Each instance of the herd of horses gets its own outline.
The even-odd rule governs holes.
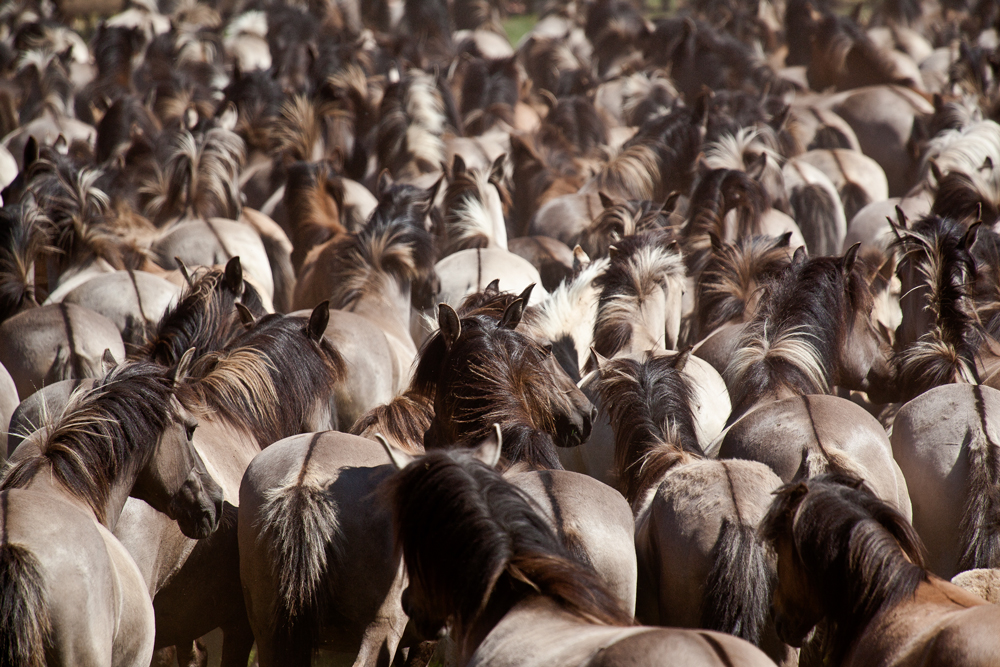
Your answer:
[[[996,666],[1000,657],[1000,143],[1000,4],[992,0],[909,0],[836,4],[833,0],[715,0],[688,3],[660,19],[633,0],[536,0],[539,22],[512,48],[502,27],[506,3],[496,0],[129,0],[113,17],[72,17],[69,3],[11,0],[0,6],[0,499],[0,665],[401,665]],[[219,629],[223,640],[207,649],[201,638]]]

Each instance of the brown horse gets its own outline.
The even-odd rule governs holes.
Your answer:
[[[771,665],[771,661],[750,644],[725,634],[631,626],[631,619],[593,570],[573,558],[548,524],[533,508],[531,500],[491,468],[500,459],[501,443],[495,436],[476,448],[434,452],[416,459],[397,451],[392,458],[397,467],[407,464],[388,484],[398,553],[402,553],[410,580],[402,601],[420,635],[435,637],[447,624],[457,648],[456,663],[465,666],[520,664],[553,666],[649,664],[662,660],[692,665]]]
[[[761,526],[761,534],[777,553],[778,582],[774,594],[775,620],[779,635],[791,645],[801,645],[814,627],[823,628],[819,649],[823,663],[850,667],[866,665],[947,667],[962,665],[995,665],[1000,651],[1000,641],[993,630],[1000,622],[1000,608],[930,573],[924,566],[923,546],[911,525],[893,508],[880,500],[857,479],[835,475],[786,485],[778,493]]]
[[[0,504],[3,617],[8,620],[0,631],[0,653],[7,664],[120,665],[148,665],[153,651],[154,617],[149,592],[134,561],[113,534],[129,494],[148,501],[177,529],[194,540],[211,536],[222,518],[222,490],[209,474],[191,440],[198,422],[175,400],[174,385],[183,380],[190,353],[172,371],[144,361],[119,366],[88,390],[76,394],[61,419],[17,450],[0,483]]]
[[[768,619],[774,563],[756,539],[757,526],[770,502],[770,492],[782,483],[766,465],[753,461],[705,459],[698,444],[691,405],[692,389],[682,370],[687,354],[669,358],[646,353],[642,359],[618,358],[602,364],[595,389],[615,428],[616,477],[636,517],[636,545],[640,576],[637,616],[646,623],[678,627],[699,627],[733,634],[763,648],[774,660],[795,660],[789,649],[779,642]]]

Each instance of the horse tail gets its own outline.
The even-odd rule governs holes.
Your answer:
[[[838,128],[828,125],[824,125],[817,130],[812,142],[808,147],[809,150],[820,149],[835,149],[839,148],[848,149],[853,149],[853,145],[847,135]]]
[[[275,624],[283,638],[287,640],[287,650],[294,652],[305,651],[305,659],[311,654],[313,632],[322,622],[324,606],[319,589],[333,563],[341,559],[340,527],[335,505],[323,487],[300,477],[296,481],[268,492],[261,510],[261,537],[269,543],[273,577],[278,586],[275,608]],[[308,665],[308,659],[300,661]]]
[[[858,184],[852,181],[848,181],[840,188],[839,193],[844,209],[848,227],[856,214],[865,206],[871,203],[871,199],[867,192]]]
[[[0,545],[0,664],[18,667],[44,667],[46,663],[45,654],[45,642],[51,631],[51,623],[44,598],[44,583],[38,562],[30,552],[21,545],[7,543]]]
[[[973,386],[976,407],[981,423],[981,430],[973,435],[968,449],[969,465],[968,495],[960,527],[963,550],[959,563],[959,570],[1000,567],[1000,446],[991,439],[986,427],[985,406],[981,386]]]
[[[758,540],[755,527],[726,519],[723,523],[720,536],[713,550],[714,561],[706,583],[702,608],[701,627],[712,630],[729,633],[755,644],[759,644],[770,615],[771,594],[776,575],[775,568],[763,544]]]
[[[842,240],[838,233],[837,207],[839,202],[835,202],[829,191],[818,184],[808,184],[794,190],[790,196],[790,203],[794,212],[795,221],[799,227],[810,253],[817,256],[838,255],[841,251]]]

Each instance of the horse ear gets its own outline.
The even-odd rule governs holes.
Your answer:
[[[895,205],[895,209],[897,220],[897,225],[902,229],[907,229],[907,218],[905,214],[899,205]]]
[[[329,300],[325,300],[314,308],[310,316],[307,328],[307,333],[310,339],[318,343],[323,337],[330,318],[330,304]]]
[[[982,220],[978,220],[971,225],[963,237],[961,243],[962,247],[968,250],[974,245],[977,239],[978,232],[983,223]]]
[[[774,248],[785,248],[790,247],[792,232],[788,231],[781,235],[775,243]]]
[[[252,328],[255,322],[255,318],[251,311],[242,303],[237,302],[235,306],[240,318],[241,322],[246,329]]]
[[[492,298],[498,295],[500,291],[499,288],[499,278],[496,278],[489,283],[483,291],[484,295]]]
[[[601,205],[605,209],[611,208],[614,204],[613,200],[603,191],[599,191],[599,197]]]
[[[384,194],[392,184],[392,177],[388,169],[389,168],[384,168],[380,173],[376,182],[376,186],[375,195],[377,199],[381,199]]]
[[[588,358],[584,366],[584,372],[588,373],[594,371],[600,371],[609,360],[598,352],[591,346]]]
[[[192,361],[195,355],[196,349],[193,346],[184,352],[174,369],[171,377],[172,383],[175,387],[182,382],[186,378]]]
[[[524,302],[520,297],[508,305],[500,319],[499,326],[501,328],[513,330],[519,325],[523,314],[524,306]]]
[[[174,259],[182,276],[189,287],[193,286],[194,281],[186,265],[180,257],[175,256]]]
[[[114,357],[110,349],[106,348],[102,355],[102,370],[104,375],[106,375],[118,366],[118,362]]]
[[[661,208],[661,212],[667,214],[673,213],[679,200],[681,194],[680,191],[672,191],[665,200]]]
[[[843,258],[843,268],[845,274],[849,274],[852,270],[856,262],[858,253],[861,243],[857,242],[848,249]]]
[[[498,184],[502,182],[504,173],[504,167],[507,156],[507,154],[503,153],[496,158],[492,164],[490,169],[489,180],[495,184]]]
[[[935,161],[931,160],[928,163],[929,168],[934,179],[939,185],[943,179],[943,176],[938,166]]]
[[[494,422],[492,433],[481,443],[477,446],[473,452],[473,456],[478,460],[490,468],[495,468],[499,462],[502,452],[502,436],[499,425]]]
[[[30,135],[24,147],[22,165],[22,171],[27,170],[26,169],[39,159],[39,149],[38,142],[34,136],[35,135]]]
[[[244,287],[244,282],[242,266],[239,256],[235,256],[228,261],[225,267],[224,276],[225,284],[235,293],[242,294]]]
[[[236,107],[233,103],[229,103],[218,119],[219,126],[228,131],[233,131],[236,126],[238,118],[238,112]]]
[[[445,177],[443,172],[442,174],[432,186],[426,191],[428,196],[428,213],[433,208],[442,183]]]
[[[673,358],[672,363],[673,368],[678,372],[682,372],[690,359],[692,352],[693,346],[688,346],[687,348],[680,352]]]
[[[415,457],[392,446],[381,433],[376,433],[375,438],[383,447],[397,471],[401,471],[414,461]]]
[[[439,328],[445,344],[446,349],[450,350],[461,334],[461,322],[456,312],[451,306],[446,303],[441,303],[438,307],[438,320]]]
[[[464,160],[460,155],[456,153],[453,159],[452,168],[452,178],[456,177],[466,172],[466,165]]]
[[[589,265],[591,261],[589,256],[578,243],[573,250],[573,274],[576,275],[584,268]]]
[[[794,251],[791,263],[792,266],[805,262],[807,258],[807,252],[805,246],[799,246]]]
[[[533,290],[535,286],[535,283],[531,283],[521,293],[518,298],[523,301],[524,307],[527,307]]]
[[[746,174],[755,180],[760,180],[766,168],[767,162],[767,155],[764,151],[755,156],[751,157],[749,161],[745,162]]]
[[[613,261],[619,254],[619,250],[616,246],[612,245],[608,247],[608,257]]]

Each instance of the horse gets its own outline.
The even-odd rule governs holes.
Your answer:
[[[148,590],[131,557],[112,534],[129,494],[145,499],[191,539],[206,538],[214,532],[222,518],[222,490],[207,471],[191,440],[198,422],[173,397],[175,383],[182,382],[190,354],[170,371],[144,361],[119,365],[87,391],[77,394],[61,418],[40,436],[22,444],[11,459],[0,483],[0,519],[3,525],[0,559],[3,563],[4,617],[10,620],[0,631],[3,660],[12,664],[81,664],[148,665],[153,652],[154,616]]]
[[[489,170],[467,169],[463,157],[455,155],[448,184],[444,194],[443,208],[444,214],[442,229],[443,238],[439,240],[440,258],[459,250],[470,248],[493,248],[507,249],[507,231],[504,219],[504,211],[509,205],[509,194],[502,183],[505,154],[496,158]]]
[[[947,384],[930,389],[902,406],[896,415],[890,440],[894,456],[906,478],[913,505],[913,526],[926,546],[926,566],[940,577],[950,578],[959,572],[975,568],[996,568],[1000,562],[1000,538],[993,519],[1000,510],[996,495],[996,474],[993,462],[1000,437],[995,420],[1000,404],[1000,392],[992,388],[973,384]]]
[[[873,298],[867,274],[854,246],[843,258],[833,257],[805,259],[799,252],[788,269],[762,296],[755,316],[743,331],[724,376],[731,391],[734,405],[727,429],[706,451],[721,458],[744,458],[768,464],[783,481],[815,476],[829,469],[844,470],[866,479],[883,499],[896,505],[904,515],[910,515],[910,502],[904,478],[892,456],[885,430],[865,409],[849,401],[830,394],[834,385],[871,392],[892,391],[893,372],[888,344],[870,321]]]
[[[658,357],[648,352],[641,358],[618,358],[602,363],[595,389],[614,426],[616,478],[636,516],[636,551],[641,566],[637,618],[646,623],[676,627],[704,628],[732,634],[763,648],[774,660],[786,662],[794,657],[777,639],[768,617],[775,563],[756,539],[757,526],[770,503],[770,493],[782,483],[768,466],[754,461],[706,459],[698,443],[691,406],[692,386],[678,367],[685,357]]]
[[[813,628],[822,629],[818,657],[826,664],[850,666],[876,664],[894,666],[921,664],[935,667],[994,664],[1000,647],[995,634],[986,630],[1000,622],[1000,610],[982,599],[934,575],[926,569],[921,540],[904,517],[854,477],[832,475],[786,485],[779,490],[759,530],[777,554],[778,581],[774,591],[775,624],[780,638],[794,646],[801,645]]]
[[[847,221],[851,221],[862,208],[870,203],[884,200],[889,197],[889,189],[884,170],[875,160],[858,151],[837,148],[833,149],[814,149],[793,158],[789,163],[795,165],[809,165],[821,171],[836,188]],[[832,253],[840,252],[840,247],[831,249]]]
[[[344,370],[343,361],[323,335],[329,308],[324,302],[308,318],[275,314],[248,320],[222,350],[206,352],[192,362],[190,377],[177,388],[179,401],[200,418],[201,425],[194,444],[224,491],[227,520],[213,538],[192,544],[146,504],[130,501],[114,532],[134,558],[153,599],[157,620],[156,646],[187,645],[218,626],[223,630],[223,664],[236,665],[246,661],[254,641],[240,587],[235,518],[240,481],[250,461],[266,446],[292,434],[326,428],[338,423],[332,397],[333,386]]]
[[[522,491],[507,482],[491,468],[500,457],[502,443],[495,436],[474,449],[438,451],[417,458],[390,449],[394,465],[401,470],[387,482],[396,544],[411,579],[401,599],[421,636],[435,637],[448,622],[457,651],[456,662],[464,667],[511,664],[539,665],[634,664],[662,660],[685,660],[692,665],[771,665],[770,659],[750,644],[722,633],[631,626],[632,621],[593,570],[574,559]],[[447,549],[430,552],[434,543],[450,545]]]

